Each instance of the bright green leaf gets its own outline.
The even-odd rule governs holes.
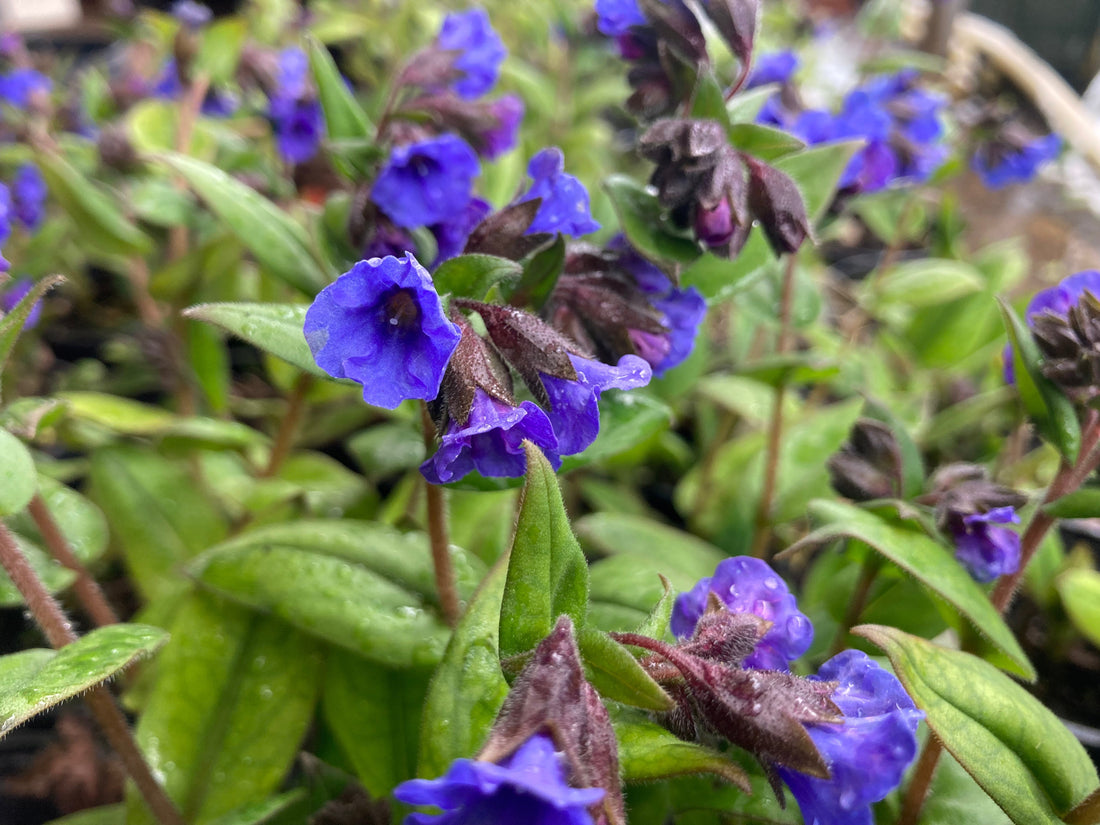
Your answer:
[[[575,525],[577,535],[592,552],[602,555],[629,555],[658,565],[657,570],[666,570],[670,578],[679,573],[692,584],[700,578],[713,575],[715,567],[726,556],[718,548],[686,532],[650,519],[626,514],[594,513],[578,519]],[[659,579],[653,582],[659,587]]]
[[[815,146],[803,151],[782,157],[772,165],[791,176],[803,194],[807,213],[812,223],[816,224],[825,213],[832,200],[841,176],[851,159],[863,146],[862,141],[846,141]]]
[[[221,222],[248,248],[263,267],[284,282],[312,296],[330,280],[311,252],[310,239],[304,228],[288,214],[247,185],[235,179],[216,167],[183,155],[166,153],[160,159],[183,176]]]
[[[214,21],[204,28],[194,64],[194,72],[207,75],[212,85],[221,84],[231,80],[235,75],[248,31],[248,24],[244,17],[236,16],[227,16]]]
[[[69,486],[44,475],[39,477],[39,492],[47,509],[78,560],[87,564],[101,557],[107,548],[109,539],[108,525],[102,511],[92,502]],[[11,529],[20,535],[40,545],[44,543],[33,518],[28,513],[24,512],[11,518],[8,523]]]
[[[1057,518],[1069,518],[1076,519],[1100,517],[1100,487],[1089,487],[1080,488],[1066,495],[1059,498],[1043,507],[1044,512]]]
[[[418,776],[434,778],[443,775],[455,758],[471,758],[481,747],[508,691],[508,685],[501,670],[498,644],[502,601],[507,575],[507,565],[502,562],[493,568],[461,617],[433,678],[424,705],[419,752]]]
[[[739,150],[767,162],[772,162],[805,148],[806,144],[801,140],[788,132],[770,126],[742,121],[730,127],[729,134],[731,144]]]
[[[49,289],[65,280],[61,275],[53,275],[38,281],[26,295],[8,312],[0,317],[0,375],[2,375],[5,365],[26,322],[35,305]]]
[[[879,274],[866,283],[869,304],[873,308],[891,304],[915,307],[933,306],[948,303],[983,289],[985,281],[980,271],[966,262],[957,260],[930,258],[902,262]]]
[[[944,746],[1018,825],[1052,824],[1098,787],[1097,773],[1082,745],[1048,709],[997,668],[969,653],[943,648],[921,638],[885,626],[865,625],[852,629],[886,651],[900,680],[919,707],[927,713],[926,721]]]
[[[150,655],[167,641],[168,635],[158,628],[134,624],[118,624],[96,629],[58,651],[31,649],[0,657],[0,737],[34,716],[107,680],[136,660]]]
[[[441,264],[432,276],[435,287],[440,294],[450,293],[454,296],[482,300],[494,285],[505,283],[518,279],[524,270],[517,262],[491,255],[477,254],[468,254],[451,258]]]
[[[584,627],[577,633],[577,642],[584,664],[588,680],[603,698],[652,711],[669,711],[673,706],[673,701],[636,660],[627,648],[609,637],[607,633],[593,628]]]
[[[1076,628],[1094,644],[1100,646],[1100,572],[1089,569],[1070,569],[1058,578],[1056,585],[1067,613]]]
[[[798,548],[819,546],[843,538],[855,539],[866,543],[913,577],[967,618],[978,631],[1011,660],[1014,672],[1030,680],[1035,678],[1035,671],[1019,644],[982,589],[969,575],[946,548],[922,533],[890,524],[858,507],[838,501],[817,500],[810,503],[810,514],[824,525],[784,552],[795,552]]]
[[[31,454],[20,440],[5,430],[0,428],[0,517],[10,516],[23,510],[31,500],[38,488],[38,477]]]
[[[361,139],[373,134],[373,127],[367,115],[354,97],[344,80],[327,48],[315,39],[309,37],[307,44],[311,71],[324,114],[327,137],[336,141]]]
[[[619,219],[620,227],[634,248],[651,260],[678,263],[689,263],[699,257],[701,251],[696,242],[668,224],[662,216],[662,210],[655,195],[646,190],[644,186],[633,179],[625,176],[615,175],[605,180],[603,186],[611,200]]]
[[[587,611],[588,583],[587,563],[569,523],[554,471],[539,449],[526,441],[527,470],[509,562],[508,573],[501,614],[500,647],[503,657],[524,653],[535,647],[553,628],[559,616],[569,614],[577,628],[582,628]]]

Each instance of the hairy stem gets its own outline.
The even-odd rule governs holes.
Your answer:
[[[453,566],[449,551],[446,505],[442,488],[424,479],[427,511],[427,522],[437,590],[444,619],[452,628],[456,624],[460,613],[460,609]],[[435,428],[426,404],[422,404],[422,417],[425,448],[429,455],[434,448]]]
[[[68,541],[61,531],[41,496],[36,494],[29,504],[28,511],[42,536],[48,551],[61,565],[74,572],[77,578],[73,586],[74,593],[89,617],[97,627],[118,623],[119,619],[98,584],[74,553]]]
[[[896,825],[916,825],[921,810],[931,785],[943,747],[939,740],[934,735],[929,734],[917,762],[903,801],[901,810]]]
[[[306,395],[313,384],[313,376],[303,373],[296,380],[288,400],[288,407],[279,424],[267,465],[259,475],[263,478],[269,478],[276,475],[292,449],[305,408]]]
[[[101,685],[91,689],[83,696],[110,745],[119,755],[151,811],[162,825],[184,825],[184,820],[153,775],[141,753],[125,719],[109,691]],[[0,563],[25,601],[32,616],[53,649],[60,649],[78,639],[60,606],[34,572],[12,535],[4,524],[0,521]]]
[[[771,537],[771,517],[776,487],[783,428],[783,410],[787,388],[785,380],[781,378],[776,386],[767,437],[763,483],[756,516],[752,555],[761,558],[766,556]],[[790,349],[794,341],[794,335],[791,323],[795,270],[797,262],[797,254],[790,254],[787,260],[782,280],[778,318],[780,327],[775,353],[782,355]]]

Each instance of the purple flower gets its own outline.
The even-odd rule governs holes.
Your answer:
[[[194,30],[201,28],[209,22],[212,16],[212,12],[209,7],[193,0],[178,0],[171,6],[171,14],[185,26]]]
[[[0,99],[12,106],[22,110],[27,108],[33,95],[38,92],[47,92],[52,88],[52,83],[49,78],[37,71],[27,68],[18,68],[0,77]]]
[[[1018,570],[1021,558],[1020,536],[1010,528],[993,526],[997,524],[1019,523],[1020,519],[1012,506],[992,509],[985,513],[964,516],[959,524],[952,524],[952,533],[956,548],[956,557],[976,581],[984,583]]]
[[[597,231],[601,225],[591,218],[589,198],[587,191],[577,178],[564,172],[564,155],[558,147],[550,147],[542,150],[532,157],[528,165],[528,174],[534,180],[527,192],[519,198],[520,202],[542,197],[542,202],[527,233],[557,232],[576,237]]]
[[[627,33],[628,29],[632,26],[645,24],[646,19],[638,7],[636,0],[595,0],[595,10],[598,16],[597,25],[600,32],[610,37],[618,37]]]
[[[435,484],[443,484],[455,481],[475,470],[485,477],[520,477],[526,472],[526,460],[522,440],[530,440],[542,449],[555,469],[560,466],[561,460],[557,451],[558,441],[549,418],[538,406],[529,401],[513,406],[493,398],[479,388],[475,388],[473,402],[467,421],[460,423],[452,419],[441,438],[441,445],[435,454],[421,465],[421,472],[428,481]]]
[[[461,254],[472,230],[493,210],[489,203],[477,197],[472,197],[463,209],[448,220],[429,227],[437,241],[437,255],[432,265],[434,268],[444,261]]]
[[[567,764],[548,735],[539,733],[533,736],[499,764],[461,758],[454,761],[444,776],[433,780],[413,779],[395,787],[394,796],[401,801],[413,805],[432,805],[444,810],[438,814],[409,814],[404,825],[502,825],[514,823],[529,823],[533,825],[593,825],[587,809],[601,801],[606,793],[602,788],[573,788],[566,783]]]
[[[496,158],[513,148],[517,142],[518,129],[524,114],[524,105],[522,99],[512,94],[506,94],[490,103],[490,111],[497,122],[496,126],[480,136],[480,148],[483,156],[488,159]]]
[[[298,99],[277,95],[269,100],[269,113],[275,130],[276,146],[281,156],[289,163],[302,163],[314,157],[319,149],[324,132],[323,112],[319,100],[304,98]]]
[[[464,208],[471,199],[473,181],[480,171],[478,159],[472,148],[460,138],[450,133],[437,137],[393,148],[389,160],[374,184],[371,199],[399,226],[410,228],[443,223]]]
[[[11,194],[15,215],[28,231],[35,231],[41,222],[48,190],[44,179],[34,163],[25,163],[17,171],[11,186]]]
[[[275,79],[275,95],[296,99],[305,97],[309,90],[309,62],[308,57],[303,49],[296,47],[288,47],[280,52],[277,59]]]
[[[751,73],[745,84],[745,90],[769,84],[782,83],[788,82],[799,65],[799,60],[796,54],[788,49],[776,52],[759,55],[753,64]]]
[[[363,385],[363,398],[369,404],[392,409],[406,399],[433,399],[437,396],[446,365],[460,338],[458,328],[446,318],[430,276],[410,253],[401,258],[387,257],[362,261],[321,291],[307,312],[303,331],[318,366],[334,377],[351,379]]]
[[[994,143],[981,148],[975,153],[971,160],[971,166],[988,188],[998,189],[1013,183],[1026,182],[1035,176],[1041,166],[1057,157],[1063,144],[1057,134],[1048,134],[1022,146],[1010,146]]]
[[[571,354],[569,356],[577,374],[577,381],[542,374],[542,381],[550,400],[549,417],[558,441],[557,452],[563,456],[582,452],[595,440],[599,429],[599,398],[602,391],[611,388],[626,390],[644,386],[649,383],[652,373],[650,367],[643,359],[633,355],[625,355],[613,366]]]
[[[33,288],[34,282],[29,278],[21,278],[7,285],[6,289],[0,292],[0,309],[5,313],[11,312],[15,307]],[[41,316],[41,300],[35,302],[23,326],[23,330],[30,329],[36,326]]]
[[[7,240],[11,233],[11,224],[14,214],[14,209],[10,188],[6,185],[0,182],[0,246]]]
[[[691,590],[678,596],[674,605],[671,622],[672,632],[679,638],[689,638],[706,607],[709,592],[714,592],[730,611],[752,614],[772,622],[772,626],[742,665],[747,668],[789,671],[789,662],[804,654],[813,640],[813,627],[809,619],[798,610],[795,598],[783,581],[766,562],[752,557],[739,556],[726,559],[717,565],[714,576],[701,579]]]
[[[1053,287],[1037,292],[1029,303],[1025,313],[1025,320],[1031,327],[1034,317],[1047,310],[1064,317],[1068,315],[1070,308],[1076,304],[1086,290],[1100,298],[1100,270],[1085,270],[1069,276]],[[1013,351],[1011,345],[1006,345],[1002,353],[1005,384],[1014,385]]]
[[[845,715],[844,724],[812,724],[807,729],[830,771],[830,779],[818,779],[781,767],[778,772],[797,800],[805,821],[817,825],[873,825],[871,803],[881,800],[900,783],[904,772],[915,756],[917,749],[916,729],[924,715],[915,705],[895,676],[881,667],[861,651],[846,650],[826,662],[813,680],[839,682],[831,698]]]
[[[461,52],[453,65],[465,74],[452,85],[455,90],[462,98],[474,99],[488,92],[496,82],[500,65],[508,52],[492,27],[487,13],[483,9],[476,8],[465,11],[449,14],[445,19],[437,40],[439,46],[445,50]]]

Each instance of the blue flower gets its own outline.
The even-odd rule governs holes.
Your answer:
[[[628,29],[632,26],[646,24],[646,19],[638,7],[636,0],[595,0],[595,10],[597,14],[597,27],[601,33],[610,37],[617,37],[627,33]]]
[[[52,87],[52,83],[49,78],[37,71],[27,68],[20,68],[0,77],[0,99],[14,107],[22,110],[27,108],[34,94],[40,92],[48,92]]]
[[[472,197],[463,209],[444,221],[429,227],[437,241],[437,256],[432,264],[433,268],[441,263],[462,253],[471,232],[492,210],[489,203],[477,197]]]
[[[496,82],[500,65],[508,53],[500,38],[492,28],[488,14],[482,9],[475,8],[467,11],[449,14],[445,19],[437,40],[439,46],[445,50],[461,52],[453,66],[464,73],[464,77],[453,83],[454,90],[463,98],[474,99],[488,92]]]
[[[641,358],[626,354],[613,366],[572,354],[568,355],[578,375],[575,381],[542,374],[542,381],[550,400],[548,415],[557,438],[557,452],[563,456],[582,452],[595,440],[599,429],[599,398],[602,391],[611,388],[625,390],[645,386],[650,380],[652,372],[648,364]]]
[[[309,91],[309,60],[304,50],[297,47],[289,47],[280,51],[277,58],[274,82],[276,95],[296,99],[305,97]]]
[[[209,22],[212,16],[212,12],[210,8],[193,0],[177,0],[171,7],[171,14],[185,26],[194,30],[201,28]]]
[[[10,188],[6,185],[0,182],[0,246],[7,240],[11,233],[11,226],[14,215],[14,208]]]
[[[17,171],[11,185],[11,193],[15,216],[27,230],[33,232],[40,224],[43,216],[45,202],[49,191],[45,181],[38,169],[33,163],[24,163]]]
[[[589,196],[587,191],[577,178],[564,172],[564,154],[556,147],[550,147],[542,150],[532,157],[528,165],[528,173],[533,182],[527,192],[519,198],[520,202],[542,197],[542,201],[527,234],[559,232],[576,237],[594,232],[600,228],[600,224],[591,218]]]
[[[276,95],[269,100],[269,113],[275,130],[276,146],[281,156],[289,163],[302,163],[314,157],[319,149],[324,132],[323,111],[319,102],[315,99],[303,98],[298,99],[286,96]]]
[[[451,133],[394,148],[372,189],[371,198],[398,226],[410,228],[443,223],[464,208],[471,199],[473,180],[481,170],[475,151],[464,141]]]
[[[497,125],[480,135],[480,149],[483,156],[488,159],[496,158],[513,148],[517,142],[518,130],[524,114],[524,105],[522,99],[512,94],[507,94],[493,101],[489,107],[491,115],[496,119]]]
[[[1020,536],[1010,528],[994,526],[998,524],[1019,523],[1020,519],[1012,506],[992,509],[985,513],[962,516],[961,522],[952,524],[952,534],[956,549],[956,557],[976,581],[984,583],[1017,571],[1021,560]]]
[[[414,805],[432,805],[444,810],[438,814],[409,814],[404,825],[510,825],[521,823],[532,825],[593,825],[587,808],[600,802],[606,793],[602,788],[573,788],[566,783],[566,763],[549,736],[540,733],[533,736],[499,764],[461,758],[454,761],[444,776],[433,780],[416,779],[407,781],[394,788],[394,796],[400,801]]]
[[[5,289],[0,290],[0,309],[5,313],[11,312],[15,307],[33,288],[34,282],[29,278],[21,278],[7,285]],[[30,329],[36,326],[41,316],[41,303],[39,299],[32,308],[23,325],[23,330]]]
[[[1041,166],[1057,157],[1061,149],[1062,143],[1058,135],[1049,134],[1021,146],[1010,146],[994,143],[984,147],[975,153],[971,160],[971,166],[986,186],[992,189],[998,189],[1013,183],[1025,182],[1033,178]]]
[[[813,626],[809,619],[798,610],[795,598],[783,581],[766,562],[752,557],[740,556],[726,559],[717,565],[714,576],[701,579],[691,590],[678,596],[674,605],[671,621],[672,632],[679,638],[690,638],[705,609],[709,593],[714,592],[730,611],[752,614],[774,623],[742,665],[747,668],[788,671],[790,662],[806,652],[813,640]]]
[[[472,406],[466,423],[451,420],[441,438],[441,443],[436,453],[421,465],[421,472],[428,481],[435,484],[443,484],[455,481],[475,470],[485,477],[520,477],[526,472],[526,459],[522,443],[526,439],[540,447],[556,470],[561,464],[557,438],[549,418],[538,406],[529,401],[513,406],[493,398],[479,388],[475,388]]]
[[[799,64],[799,59],[795,53],[789,50],[781,51],[759,55],[753,64],[751,72],[745,84],[746,90],[765,85],[788,82],[796,70]]]
[[[781,767],[778,772],[797,800],[805,821],[814,825],[873,825],[871,804],[882,799],[900,784],[904,772],[915,756],[917,749],[916,729],[924,715],[914,704],[896,677],[858,650],[847,650],[827,661],[813,680],[839,682],[831,698],[845,715],[844,724],[807,724],[807,729],[830,771],[830,779],[815,778]]]
[[[1070,310],[1087,290],[1100,299],[1100,270],[1085,270],[1067,277],[1053,287],[1037,292],[1030,301],[1025,313],[1025,320],[1030,327],[1035,317],[1046,310],[1065,318]],[[1011,345],[1006,345],[1002,353],[1005,384],[1014,384],[1013,352]]]
[[[444,316],[441,303],[429,275],[410,253],[401,258],[387,257],[362,261],[321,291],[305,315],[304,334],[318,366],[333,377],[350,379],[363,385],[363,398],[368,404],[392,409],[406,399],[435,399],[447,364],[460,339],[458,328]]]

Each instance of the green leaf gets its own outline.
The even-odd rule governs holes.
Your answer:
[[[79,231],[83,242],[93,249],[109,255],[146,255],[152,248],[151,240],[126,217],[117,199],[99,187],[95,182],[72,167],[62,156],[49,152],[38,152],[36,159],[49,188],[51,198],[56,198]]]
[[[279,621],[255,615],[201,592],[190,593],[170,626],[172,640],[156,663],[153,685],[135,735],[153,771],[163,778],[164,787],[188,821],[205,822],[267,797],[278,787],[294,757],[315,709],[323,660],[314,641]],[[134,792],[128,796],[128,825],[142,825],[154,821]]]
[[[660,565],[657,569],[665,569],[670,578],[678,572],[692,583],[703,577],[713,575],[715,567],[726,556],[718,548],[688,533],[644,517],[611,513],[594,513],[577,520],[575,527],[578,535],[591,552],[606,555],[623,554]]]
[[[722,754],[705,747],[682,740],[652,721],[643,712],[614,706],[610,712],[618,744],[619,761],[623,779],[628,782],[646,782],[676,776],[704,773],[716,775],[747,790],[748,780],[744,771]]]
[[[645,670],[626,647],[611,638],[607,633],[594,628],[584,627],[577,633],[577,642],[585,667],[588,680],[603,698],[652,711],[669,711],[674,705],[673,701]]]
[[[603,394],[600,400],[600,428],[596,440],[581,453],[563,458],[562,473],[580,466],[610,458],[626,451],[664,431],[669,427],[672,419],[672,411],[665,403],[639,392],[610,391]]]
[[[1044,512],[1057,518],[1083,519],[1100,517],[1100,487],[1082,487],[1042,507]]]
[[[179,592],[187,585],[179,573],[185,561],[223,538],[227,530],[225,516],[207,497],[183,463],[176,463],[141,448],[126,446],[97,450],[91,459],[89,495],[101,508],[126,559],[128,571],[146,601],[155,601]]]
[[[531,257],[523,268],[523,273],[511,292],[511,300],[518,305],[529,304],[540,308],[554,288],[564,266],[566,246],[564,236],[559,233],[555,238],[554,242]]]
[[[64,416],[64,408],[60,402],[53,398],[26,397],[16,399],[0,410],[0,427],[22,438],[29,440],[35,439],[40,431],[53,426]]]
[[[689,263],[699,257],[701,251],[696,242],[668,224],[662,215],[662,210],[656,196],[635,180],[626,176],[614,175],[605,180],[603,186],[609,197],[619,219],[620,227],[634,248],[650,260],[677,263]]]
[[[1100,646],[1100,572],[1089,569],[1070,569],[1058,578],[1056,585],[1066,611],[1075,627],[1095,645]]]
[[[726,107],[730,120],[735,123],[753,122],[767,101],[779,91],[779,84],[773,83],[740,92],[728,101]]]
[[[1019,644],[980,586],[973,580],[947,549],[922,533],[892,525],[858,507],[838,501],[816,500],[809,505],[810,514],[824,525],[783,552],[791,553],[805,547],[816,547],[845,537],[866,543],[913,577],[967,618],[974,627],[1012,662],[1014,672],[1029,680],[1035,679],[1035,671]]]
[[[867,282],[868,303],[873,309],[892,304],[913,307],[934,306],[954,301],[966,295],[983,290],[985,282],[981,272],[967,262],[957,260],[929,258],[902,262],[881,273]]]
[[[354,97],[341,75],[329,51],[322,43],[311,37],[306,39],[311,71],[324,114],[327,137],[334,141],[363,139],[373,132],[373,127],[366,113]]]
[[[212,820],[207,820],[203,825],[262,825],[269,822],[285,822],[281,814],[307,800],[307,792],[305,788],[297,789],[242,806]]]
[[[304,228],[284,211],[250,187],[211,165],[180,154],[164,153],[159,159],[182,175],[215,215],[249,250],[266,270],[284,282],[312,296],[330,280],[313,255],[309,237]]]
[[[927,713],[926,721],[939,740],[1014,822],[1024,825],[1055,822],[1098,787],[1097,773],[1082,745],[1048,709],[997,668],[971,654],[944,648],[893,628],[867,624],[852,630],[885,650],[897,674],[917,705]]]
[[[35,305],[51,287],[65,280],[61,275],[53,275],[45,278],[37,282],[27,294],[8,312],[0,317],[0,375],[2,375],[7,361],[24,326]]]
[[[118,624],[96,629],[58,651],[31,649],[0,657],[0,737],[32,717],[109,679],[136,660],[152,654],[167,641],[168,635],[158,628],[134,624]]]
[[[225,546],[213,549],[192,562],[191,574],[205,587],[240,604],[277,616],[299,629],[356,652],[370,660],[393,667],[428,666],[438,663],[447,639],[447,630],[433,612],[425,609],[424,599],[378,575],[367,567],[330,554],[297,547],[266,543]]]
[[[681,276],[681,283],[684,287],[695,286],[711,304],[722,301],[753,284],[768,271],[768,267],[776,263],[776,258],[761,229],[754,227],[740,253],[732,261],[707,252],[703,254],[685,268]]]
[[[748,122],[733,124],[728,131],[731,144],[741,151],[770,163],[805,148],[806,144],[801,140],[788,132],[769,126]]]
[[[508,684],[500,668],[499,639],[501,608],[508,568],[503,559],[490,572],[461,617],[432,680],[424,706],[417,773],[421,777],[437,777],[444,774],[455,758],[471,758],[481,747],[508,691]]]
[[[222,84],[232,80],[235,75],[248,31],[247,21],[243,17],[229,16],[214,21],[204,28],[194,64],[194,71],[208,76],[212,85]]]
[[[185,317],[213,324],[264,351],[268,352],[313,375],[332,380],[330,376],[317,366],[304,336],[303,329],[307,305],[255,303],[208,303],[194,306],[182,311]]]
[[[242,548],[261,549],[273,545],[296,548],[307,552],[327,555],[359,565],[392,582],[434,601],[437,597],[433,563],[427,535],[421,532],[403,532],[381,523],[344,519],[297,519],[292,521],[264,526],[242,534],[213,548],[211,552]],[[469,598],[484,576],[486,569],[480,559],[452,545],[450,549],[451,560],[460,597]]]
[[[712,70],[705,69],[699,72],[694,85],[692,103],[690,114],[692,118],[715,120],[728,129],[730,125],[729,115],[726,105],[724,89],[719,83]]]
[[[1037,345],[1028,328],[1009,304],[1002,299],[998,299],[1013,354],[1014,379],[1025,410],[1042,435],[1071,463],[1076,460],[1081,438],[1080,426],[1073,403],[1041,372],[1042,358]]]
[[[493,286],[518,279],[524,270],[517,262],[497,256],[481,254],[468,254],[451,258],[441,264],[432,276],[435,287],[440,294],[448,293],[455,296],[483,300]]]
[[[383,667],[338,649],[332,649],[327,657],[321,709],[329,727],[362,784],[374,798],[385,797],[399,783],[415,776],[421,714],[428,685],[428,673],[420,670],[395,670]]]
[[[814,225],[820,220],[831,203],[841,176],[851,159],[863,146],[863,141],[847,141],[820,145],[781,158],[772,165],[791,176],[803,195],[808,216]]]
[[[175,422],[177,416],[162,407],[146,404],[112,394],[89,391],[69,391],[58,393],[56,397],[65,403],[69,416],[107,428],[114,432],[131,435],[148,435],[163,432]]]
[[[87,564],[101,557],[107,548],[109,539],[108,525],[102,512],[95,504],[72,488],[47,476],[39,476],[39,492],[47,508],[75,556],[83,563]],[[37,526],[28,513],[24,512],[9,519],[8,525],[14,532],[40,545],[44,543]]]
[[[553,628],[559,616],[568,614],[577,628],[582,628],[587,611],[588,587],[587,562],[570,526],[554,471],[541,451],[532,443],[525,441],[527,472],[519,507],[518,519],[509,557],[508,573],[501,612],[500,649],[503,657],[524,653],[534,648]]]
[[[22,511],[31,500],[38,488],[38,476],[30,453],[20,440],[5,430],[0,428],[0,517],[6,517]]]

